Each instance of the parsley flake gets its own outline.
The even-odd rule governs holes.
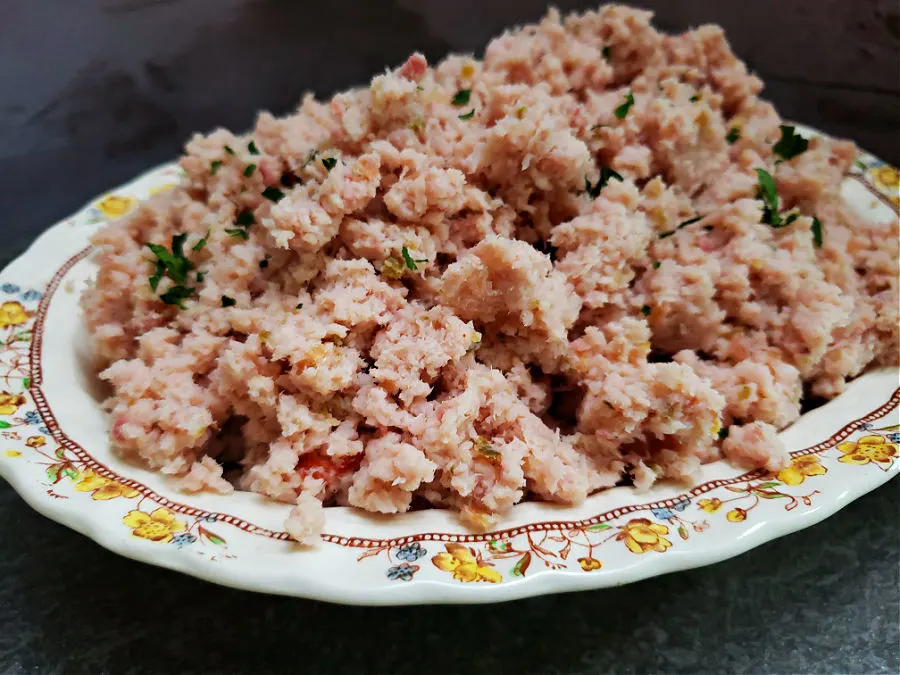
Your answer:
[[[762,200],[764,205],[762,220],[763,223],[778,227],[782,225],[782,220],[778,213],[778,198],[776,185],[773,178],[767,171],[757,168],[755,170],[758,176],[759,185],[757,193],[757,198]]]
[[[728,144],[734,144],[741,136],[739,127],[735,126],[730,128],[730,129],[726,135],[725,139]]]
[[[165,304],[177,306],[181,309],[185,309],[183,301],[193,295],[194,291],[193,289],[182,285],[175,285],[164,293],[160,295],[160,298]]]
[[[247,147],[248,151],[251,155],[258,155],[260,154],[258,149],[254,141],[252,140],[248,143]]]
[[[240,212],[237,216],[235,220],[235,224],[241,227],[248,227],[256,223],[255,217],[252,211],[245,209]]]
[[[603,48],[601,53],[604,59],[609,60],[611,55],[611,51],[610,47],[607,46]]]
[[[243,173],[244,177],[250,177],[255,171],[258,165],[254,164],[249,164],[245,169]]]
[[[211,230],[208,229],[205,235],[192,246],[192,251],[199,251],[203,249],[207,244],[208,240],[210,236]]]
[[[729,435],[729,429],[726,427],[722,427],[718,430],[717,434],[719,439],[722,440],[726,439]]]
[[[402,247],[401,254],[407,268],[414,271],[418,269],[417,263],[424,263],[428,262],[428,259],[413,259],[407,247]]]
[[[780,140],[773,146],[773,152],[787,161],[807,150],[809,144],[808,140],[795,132],[795,127],[788,125],[780,125],[782,135]]]
[[[271,201],[276,203],[285,197],[285,193],[278,188],[273,186],[269,186],[262,191],[262,196]]]
[[[223,160],[213,160],[210,164],[210,175],[216,175],[219,170],[223,164]]]
[[[249,239],[249,234],[246,229],[242,228],[228,228],[224,231],[231,236],[241,239],[245,240],[245,241]]]
[[[298,303],[295,307],[296,310],[299,310],[303,308],[303,303]]]
[[[478,437],[475,444],[476,448],[481,455],[487,459],[494,462],[498,461],[502,459],[502,454],[493,447],[492,444],[482,437]]]
[[[652,264],[653,269],[659,269],[662,263],[659,261],[654,261]]]
[[[460,107],[468,105],[470,99],[471,93],[471,89],[461,89],[454,95],[451,101],[452,105]]]
[[[813,237],[813,241],[815,248],[821,248],[823,244],[823,234],[822,225],[817,217],[813,217],[813,221],[811,226],[811,230]]]
[[[268,255],[262,260],[260,261],[258,265],[260,269],[264,269],[268,268],[270,259]]]
[[[458,115],[458,118],[462,120],[469,120],[473,118],[475,113],[475,109],[474,108],[467,113],[466,113]]]
[[[337,159],[333,157],[326,157],[321,160],[324,167],[329,171],[335,167],[337,163]]]
[[[696,95],[691,96],[689,100],[691,102],[696,102],[700,101],[700,95],[698,94],[694,94]]]
[[[861,159],[857,158],[854,163],[855,166],[864,172],[867,171],[868,167],[867,166]]]
[[[226,145],[224,146],[224,150],[227,154],[231,155],[233,155],[235,154],[233,150],[230,146]]]
[[[651,308],[647,305],[643,305],[640,309],[641,314],[645,316],[649,316],[651,312]]]
[[[165,266],[161,260],[157,260],[154,273],[150,276],[148,281],[152,291],[156,292],[159,284],[166,270]]]
[[[585,190],[591,198],[596,198],[611,179],[615,179],[621,182],[625,179],[617,172],[611,169],[602,166],[600,172],[600,177],[596,185],[592,185],[589,179],[585,176]]]
[[[616,118],[620,119],[624,119],[628,113],[630,108],[635,102],[633,94],[631,92],[627,92],[624,102],[615,109],[614,113]]]
[[[225,295],[221,295],[221,307],[231,307],[236,305],[236,300],[232,297]]]
[[[158,259],[156,270],[153,276],[157,277],[156,284],[161,278],[163,269],[176,284],[185,284],[187,272],[195,267],[184,255],[181,249],[187,234],[173,235],[171,252],[163,246],[151,243],[146,244]]]
[[[203,272],[199,271],[198,271],[196,275],[196,279],[197,283],[201,283],[203,282],[205,278],[205,274]]]

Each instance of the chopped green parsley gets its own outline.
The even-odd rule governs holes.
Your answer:
[[[223,164],[223,160],[213,160],[210,164],[210,175],[216,175],[219,170]]]
[[[624,119],[628,113],[635,101],[632,93],[628,92],[625,97],[624,102],[615,109],[614,113],[616,118],[620,119]]]
[[[236,300],[232,297],[225,295],[221,295],[221,307],[231,307],[236,305]]]
[[[243,173],[244,177],[250,177],[255,171],[258,165],[254,164],[249,164],[245,169]]]
[[[610,47],[607,46],[602,49],[602,55],[604,59],[609,60],[611,55],[611,51]]]
[[[462,120],[469,120],[473,118],[475,113],[475,109],[474,108],[467,113],[466,113],[458,115],[458,118]]]
[[[285,193],[278,188],[273,186],[269,186],[264,189],[261,194],[265,198],[271,201],[276,203],[285,197]]]
[[[401,254],[407,268],[414,271],[418,269],[417,263],[424,263],[428,262],[428,259],[413,259],[408,249],[405,245],[401,250]]]
[[[641,314],[645,316],[649,316],[651,312],[651,308],[647,305],[643,305],[640,309]]]
[[[454,95],[451,101],[452,105],[460,107],[468,105],[470,100],[471,93],[471,89],[461,89]]]
[[[256,223],[254,213],[250,210],[245,209],[240,212],[237,216],[235,220],[235,224],[241,227],[248,227]]]
[[[256,155],[260,154],[258,149],[254,141],[252,139],[248,144],[247,148],[249,153],[252,155]]]
[[[205,235],[192,246],[192,251],[199,251],[203,249],[207,244],[211,231],[208,229]]]
[[[228,228],[224,231],[231,236],[241,239],[245,240],[245,241],[249,239],[249,234],[246,229],[242,228]]]
[[[326,170],[330,171],[335,167],[337,163],[337,159],[333,157],[327,157],[322,159],[322,163]]]
[[[181,309],[185,309],[183,301],[193,295],[195,289],[180,285],[176,285],[171,287],[168,291],[160,295],[160,298],[165,304],[177,306]]]
[[[809,144],[808,140],[795,132],[795,127],[788,125],[780,125],[782,135],[780,140],[773,146],[773,152],[784,159],[789,160],[807,150]]]
[[[731,127],[726,136],[725,139],[728,144],[734,144],[741,136],[739,127],[735,126],[736,127]]]
[[[814,218],[811,227],[811,231],[813,236],[813,240],[815,248],[821,248],[823,244],[823,232],[821,223],[816,216]]]
[[[591,198],[596,198],[611,179],[622,181],[625,179],[617,172],[611,169],[601,166],[600,177],[598,181],[595,185],[592,185],[589,179],[585,176],[585,190]]]
[[[232,155],[234,155],[235,154],[233,149],[230,146],[226,145],[224,146],[224,150],[227,154]]]

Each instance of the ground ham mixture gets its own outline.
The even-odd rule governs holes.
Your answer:
[[[509,31],[488,44],[483,60],[455,55],[432,67],[417,53],[398,68],[322,103],[307,95],[295,114],[279,119],[264,113],[247,136],[220,130],[191,140],[181,161],[186,179],[94,236],[100,272],[81,302],[110,385],[111,438],[119,452],[178,478],[184,490],[251,490],[294,505],[285,527],[298,542],[314,542],[323,526],[323,505],[349,505],[381,514],[428,506],[455,509],[468,524],[484,528],[526,497],[576,505],[593,491],[626,482],[645,489],[659,478],[690,479],[702,463],[723,457],[743,467],[782,468],[787,452],[774,434],[801,415],[801,398],[828,399],[868,366],[897,363],[898,353],[897,224],[868,224],[843,206],[839,186],[857,151],[851,142],[800,138],[758,94],[763,85],[732,52],[720,28],[707,25],[674,37],[655,31],[648,12],[608,5],[595,12],[564,18],[552,10],[539,24]]]

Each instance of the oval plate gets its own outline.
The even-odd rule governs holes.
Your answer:
[[[448,602],[495,602],[548,593],[607,587],[726,559],[782,535],[817,523],[852,500],[888,481],[900,471],[900,394],[897,367],[871,372],[855,380],[839,398],[804,416],[780,435],[792,452],[791,466],[778,474],[744,473],[721,461],[705,466],[695,486],[661,484],[642,494],[631,488],[614,488],[594,495],[576,509],[537,503],[519,504],[494,532],[472,534],[447,511],[430,510],[379,518],[346,508],[328,508],[322,544],[307,550],[292,543],[281,528],[289,507],[249,493],[187,495],[178,491],[167,477],[123,461],[110,451],[100,389],[90,365],[89,338],[81,320],[77,297],[96,269],[86,248],[89,235],[103,223],[130,210],[140,200],[174,185],[181,176],[176,165],[165,165],[100,198],[74,216],[52,227],[0,275],[0,472],[32,507],[120,554],[232,587],[353,604],[406,604]],[[865,154],[844,181],[842,196],[866,217],[886,224],[897,217],[897,170]]]

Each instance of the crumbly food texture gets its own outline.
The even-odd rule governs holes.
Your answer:
[[[508,31],[488,44],[483,60],[453,55],[432,67],[416,53],[398,68],[322,103],[307,95],[295,113],[279,119],[263,112],[251,133],[239,137],[223,129],[191,139],[180,162],[187,176],[179,187],[152,199],[94,235],[99,272],[81,300],[105,380],[111,382],[111,439],[118,451],[179,479],[185,490],[251,490],[294,505],[285,527],[298,542],[314,542],[324,523],[323,505],[348,505],[386,514],[432,505],[454,509],[472,526],[486,527],[524,498],[576,504],[592,492],[625,481],[644,489],[661,477],[689,480],[701,464],[724,456],[741,466],[779,469],[787,455],[774,433],[799,417],[803,395],[830,399],[868,366],[898,362],[897,223],[868,223],[842,204],[839,184],[857,152],[851,143],[817,138],[791,158],[774,152],[784,124],[772,106],[758,97],[762,84],[732,52],[720,28],[707,25],[673,37],[653,29],[648,12],[612,5],[579,16],[550,13],[538,24]],[[772,210],[758,169],[772,177],[778,198]]]

